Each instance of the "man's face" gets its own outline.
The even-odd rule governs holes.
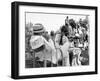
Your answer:
[[[42,33],[42,36],[47,40],[49,40],[50,37],[48,33],[47,32],[43,32],[45,33]]]

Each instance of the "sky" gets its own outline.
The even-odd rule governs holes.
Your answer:
[[[61,26],[65,24],[65,20],[68,15],[69,19],[73,18],[74,20],[78,21],[80,18],[85,19],[86,16],[82,15],[76,15],[78,14],[74,15],[70,14],[71,15],[67,14],[54,14],[40,13],[33,13],[35,12],[29,13],[30,12],[26,13],[26,24],[31,22],[33,25],[37,23],[41,23],[45,28],[48,32],[52,30],[55,31],[57,31]]]

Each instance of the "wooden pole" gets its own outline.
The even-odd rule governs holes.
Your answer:
[[[45,50],[43,50],[44,58],[44,67],[48,66],[47,65],[46,56]]]
[[[58,55],[57,50],[59,49],[56,49],[56,55],[57,65],[58,67]]]
[[[53,52],[51,52],[51,67],[53,67],[53,62],[52,64],[53,60],[52,62],[53,59],[52,58]]]
[[[61,53],[62,61],[62,66],[64,66],[65,62],[65,60],[63,56],[63,53],[61,49],[59,49]]]
[[[35,51],[33,51],[33,68],[35,68]]]

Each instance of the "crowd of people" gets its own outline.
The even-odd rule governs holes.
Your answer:
[[[87,15],[85,19],[81,19],[80,17],[79,21],[77,21],[73,19],[71,19],[67,16],[65,19],[65,24],[62,26],[56,31],[51,30],[49,33],[45,28],[43,24],[39,23],[34,24],[34,25],[31,23],[26,25],[25,40],[25,44],[26,50],[25,48],[26,64],[26,68],[39,67],[50,67],[67,66],[76,66],[89,65],[89,24],[88,17]]]

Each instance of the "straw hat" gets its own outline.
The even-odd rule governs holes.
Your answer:
[[[33,28],[33,33],[42,33],[46,30],[44,30],[44,26],[42,24],[38,23],[34,25]]]

